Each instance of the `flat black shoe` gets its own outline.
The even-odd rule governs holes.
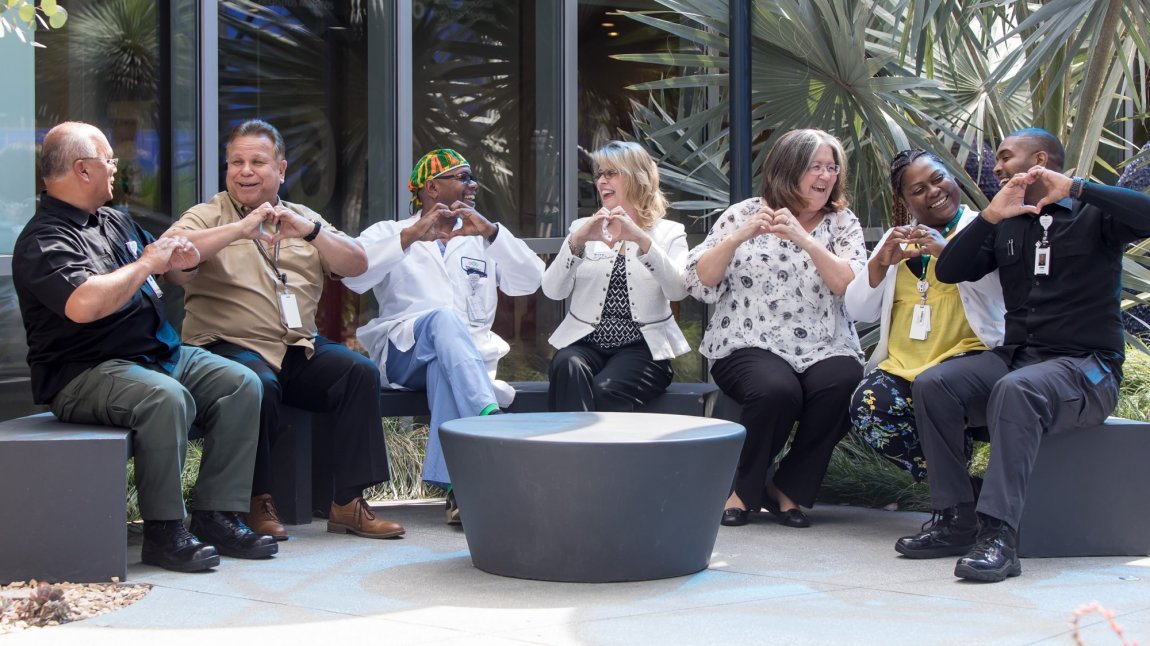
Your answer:
[[[216,547],[220,554],[236,558],[253,559],[269,557],[279,552],[276,540],[271,536],[257,534],[249,529],[234,512],[206,511],[193,511],[189,530],[202,541]]]
[[[141,554],[143,563],[178,572],[196,572],[210,569],[219,565],[220,557],[215,547],[203,543],[188,531],[180,519],[170,521],[144,521],[144,540]]]
[[[779,516],[779,523],[785,526],[795,528],[806,528],[811,526],[810,520],[802,510],[796,507],[785,512],[781,512]]]
[[[766,510],[773,515],[778,516],[781,512],[778,504],[769,494],[766,488],[764,488],[762,494],[762,500],[761,504],[762,508]]]
[[[721,521],[721,525],[726,526],[742,526],[747,524],[749,519],[749,511],[737,508],[728,508],[723,511]]]

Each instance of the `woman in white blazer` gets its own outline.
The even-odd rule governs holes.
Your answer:
[[[1003,341],[1005,309],[997,270],[977,281],[949,285],[938,282],[931,259],[938,257],[949,238],[979,216],[961,203],[960,186],[938,156],[918,148],[899,152],[891,161],[891,186],[894,194],[893,227],[885,233],[868,260],[867,270],[857,274],[848,287],[845,300],[848,313],[855,321],[879,322],[880,339],[867,364],[867,374],[853,394],[851,406],[852,429],[882,455],[909,472],[919,483],[927,477],[927,467],[917,432],[911,390],[914,379],[924,371],[948,359],[993,348]],[[965,449],[969,458],[972,443],[968,434]]]
[[[664,219],[667,203],[660,189],[657,166],[646,151],[636,143],[612,141],[591,155],[596,168],[596,185],[603,207],[592,216],[574,221],[559,253],[543,275],[542,290],[551,299],[569,298],[569,312],[548,341],[558,349],[550,364],[549,406],[552,411],[631,411],[665,391],[673,377],[671,359],[689,351],[689,346],[674,318],[669,304],[687,296],[682,277],[688,249],[684,225]]]

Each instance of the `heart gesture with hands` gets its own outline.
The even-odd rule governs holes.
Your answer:
[[[913,245],[917,245],[917,251],[914,255],[928,254],[937,258],[942,252],[946,244],[946,241],[940,232],[933,228],[921,224],[909,227],[910,230],[907,235],[907,243]]]
[[[1034,207],[1036,212],[1041,212],[1046,205],[1060,201],[1068,196],[1073,182],[1072,178],[1059,172],[1053,171],[1042,166],[1034,166],[1026,174],[1028,182],[1040,188],[1043,192],[1043,196]]]
[[[275,240],[274,235],[277,219],[275,209],[269,203],[265,203],[252,210],[239,222],[241,238],[262,241],[268,244],[273,244]]]
[[[764,205],[760,208],[738,227],[732,235],[740,244],[754,238],[771,232],[771,228],[775,212],[773,209]]]
[[[273,244],[289,238],[302,238],[310,234],[314,228],[313,221],[281,205],[272,206],[265,204],[274,210],[274,221],[276,225],[276,232],[271,241]]]
[[[787,207],[773,210],[771,214],[769,231],[778,238],[792,242],[802,248],[809,235],[803,226]]]
[[[191,269],[200,263],[200,255],[197,248],[185,237],[176,235],[160,238],[145,247],[140,260],[150,263],[152,267],[150,274],[165,274],[173,270]]]
[[[874,257],[884,268],[897,264],[907,259],[919,256],[923,251],[921,247],[907,247],[913,243],[911,237],[915,232],[915,226],[905,225],[894,228],[883,243],[876,251]]]
[[[456,201],[451,206],[449,210],[453,218],[458,218],[459,228],[454,228],[455,221],[450,222],[453,229],[449,229],[448,239],[463,236],[478,236],[487,238],[494,234],[497,227],[476,210],[473,206],[463,201]]]
[[[1026,195],[1028,187],[1042,177],[1051,172],[1040,166],[1033,168],[1026,173],[1019,173],[1010,178],[1000,189],[987,207],[981,212],[982,217],[993,224],[1021,215],[1038,213],[1040,209],[1035,206],[1026,204]],[[1047,199],[1053,195],[1047,195],[1039,202],[1044,206],[1054,200]],[[1062,177],[1068,181],[1067,188],[1069,187],[1069,178]],[[1051,181],[1047,178],[1044,182]]]
[[[617,206],[613,211],[603,207],[589,218],[573,237],[573,242],[579,247],[583,247],[587,242],[598,241],[612,247],[619,240],[623,225],[616,213],[622,214],[622,218],[629,220],[622,208]]]
[[[404,249],[413,242],[420,241],[428,242],[439,240],[448,240],[456,223],[456,215],[446,204],[438,203],[428,211],[423,213],[411,226],[404,229],[401,235],[410,240],[404,245]]]

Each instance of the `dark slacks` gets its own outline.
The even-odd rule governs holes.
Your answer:
[[[610,350],[603,350],[592,344],[580,341],[558,350],[551,360],[549,372],[549,410],[554,411],[593,411],[628,412],[644,405],[666,390],[674,378],[670,360],[654,360],[646,343],[641,341]]]
[[[789,451],[780,463],[772,479],[776,487],[799,505],[812,508],[835,446],[849,428],[849,404],[852,393],[862,377],[862,365],[853,357],[831,357],[815,363],[801,373],[794,371],[786,361],[769,351],[757,348],[744,348],[714,362],[710,371],[719,388],[743,407],[740,422],[747,432],[734,479],[734,491],[749,509],[760,509],[769,469],[786,444],[796,421],[798,425]]]
[[[939,510],[975,500],[963,452],[965,427],[987,425],[991,439],[991,456],[976,511],[1004,521],[1017,529],[1023,510],[1028,482],[1043,435],[1100,424],[1113,411],[1118,399],[1118,379],[1106,363],[1094,356],[1043,358],[1029,348],[1001,349],[945,362],[922,373],[913,384],[916,418],[927,463],[933,507]]]
[[[338,499],[343,492],[356,491],[389,479],[388,462],[379,406],[380,378],[378,369],[371,360],[329,339],[316,337],[314,355],[308,360],[302,347],[289,347],[278,374],[256,352],[228,342],[216,342],[204,348],[242,364],[256,373],[263,385],[263,394],[260,411],[260,429],[252,491],[253,496],[272,492],[271,446],[276,441],[281,401],[309,411],[328,413],[331,424],[326,428],[313,427],[317,441],[330,442],[335,491]]]

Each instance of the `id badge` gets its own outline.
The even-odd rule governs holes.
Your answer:
[[[467,298],[467,307],[469,320],[474,323],[480,323],[484,322],[486,318],[483,300],[481,294],[474,292]]]
[[[294,294],[286,291],[281,291],[278,293],[283,323],[289,328],[302,328],[302,323],[298,307],[297,300]]]
[[[1041,243],[1036,243],[1034,274],[1037,276],[1045,276],[1050,275],[1051,249],[1049,246],[1042,246]]]
[[[146,281],[147,285],[151,288],[157,298],[162,298],[163,293],[153,275],[148,275]]]
[[[926,340],[931,327],[930,316],[930,305],[922,304],[918,304],[913,307],[912,320],[909,335],[909,339],[924,341]]]

